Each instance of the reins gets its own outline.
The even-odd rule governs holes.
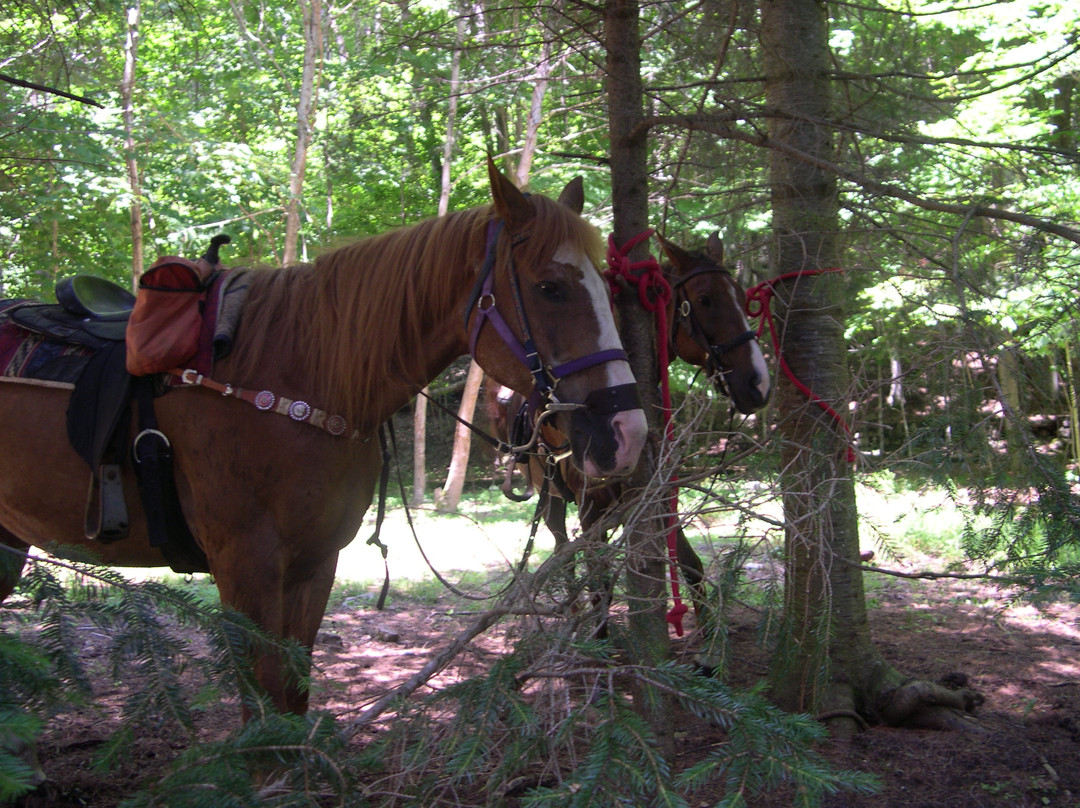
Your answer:
[[[522,444],[514,444],[500,439],[461,417],[421,388],[416,394],[422,396],[456,421],[467,428],[490,445],[500,454],[520,455],[533,454],[536,447],[541,441],[541,431],[544,421],[559,412],[578,410],[586,405],[551,401],[533,420],[532,432],[528,440]]]
[[[396,462],[397,452],[396,437],[391,420],[380,425],[379,432],[384,462],[380,480],[380,499],[375,530],[366,543],[379,547],[385,561],[388,549],[380,538],[381,529],[385,507],[386,490],[391,456],[395,460],[396,474],[406,520],[421,556],[436,579],[447,589],[463,599],[479,602],[491,600],[502,596],[513,583],[513,579],[493,594],[479,596],[465,592],[457,587],[443,576],[429,558],[419,538],[408,502],[400,464]],[[532,519],[531,531],[521,558],[514,570],[515,576],[525,569],[532,552],[542,513],[542,496]],[[382,609],[389,586],[389,570],[387,565],[386,575],[377,608]],[[546,494],[547,477],[540,493]]]
[[[851,428],[843,417],[827,402],[796,377],[787,362],[779,342],[779,338],[771,310],[771,300],[775,293],[775,285],[783,281],[835,272],[845,271],[840,267],[801,270],[784,274],[772,279],[764,281],[746,291],[746,314],[751,317],[761,317],[757,333],[759,337],[767,326],[770,332],[773,348],[781,369],[792,384],[802,393],[817,405],[845,430],[848,436],[848,444],[845,455],[846,460],[853,464],[857,458],[854,446],[854,438]]]

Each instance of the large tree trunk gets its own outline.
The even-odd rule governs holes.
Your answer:
[[[138,0],[126,12],[126,34],[123,75],[120,89],[125,137],[125,160],[129,186],[132,196],[130,207],[130,223],[132,243],[132,289],[136,289],[144,268],[143,254],[144,248],[141,182],[138,165],[134,129],[134,97],[141,10]]]
[[[643,126],[644,107],[640,65],[639,5],[635,0],[607,0],[604,5],[606,62],[613,211],[613,235],[616,245],[622,245],[649,228],[647,142]],[[630,635],[636,664],[653,667],[667,658],[670,650],[665,610],[665,587],[666,555],[663,506],[658,502],[649,517],[626,526],[627,584]],[[621,333],[654,435],[660,432],[659,413],[656,330],[652,316],[643,309],[635,292],[617,296]],[[673,710],[670,697],[639,684],[639,692],[634,693],[635,707],[649,723],[659,741],[661,753],[671,762],[675,759]],[[644,488],[657,469],[656,451],[646,450],[627,484],[632,488]],[[634,262],[648,258],[647,242],[638,245],[629,256]]]
[[[781,376],[777,390],[786,550],[785,629],[772,666],[773,695],[782,706],[793,711],[825,712],[839,720],[832,728],[843,735],[856,729],[856,712],[870,720],[899,724],[951,717],[938,706],[969,708],[975,696],[916,682],[917,688],[901,687],[902,676],[882,659],[870,638],[859,558],[859,538],[852,462],[848,461],[849,437],[840,423]],[[836,266],[839,255],[836,178],[816,166],[835,161],[830,130],[823,122],[831,118],[827,10],[819,0],[762,0],[762,41],[768,107],[777,113],[770,121],[769,138],[812,158],[815,164],[792,156],[792,149],[771,150],[770,167],[773,222],[772,260],[775,275]],[[844,334],[845,278],[838,272],[782,282],[774,302],[786,358],[793,374],[843,416],[850,391]]]
[[[312,137],[318,92],[317,79],[322,48],[322,19],[321,0],[301,0],[305,49],[297,111],[297,138],[290,173],[288,196],[285,207],[285,237],[282,261],[284,267],[297,263],[299,252],[300,212],[308,153]]]

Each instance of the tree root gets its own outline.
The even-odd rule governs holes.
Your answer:
[[[858,726],[860,732],[865,731],[869,729],[869,725],[863,717],[857,712],[853,710],[843,709],[834,709],[819,714],[815,716],[815,720],[821,723],[826,723],[831,720],[841,718],[846,718],[855,722]]]
[[[941,684],[920,680],[912,680],[881,692],[876,699],[876,711],[881,721],[889,726],[940,730],[978,730],[974,717],[975,709],[986,701],[981,694],[967,686],[967,677],[961,674],[950,674]]]

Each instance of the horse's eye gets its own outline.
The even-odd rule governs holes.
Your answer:
[[[710,308],[712,303],[710,296],[706,295],[699,296],[697,301],[700,306],[704,308]]]
[[[560,285],[554,281],[547,280],[537,283],[536,288],[542,296],[552,300],[560,300],[564,297]]]

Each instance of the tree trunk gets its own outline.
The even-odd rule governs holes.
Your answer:
[[[606,85],[609,113],[609,129],[615,244],[623,245],[648,228],[648,189],[647,142],[643,127],[644,107],[640,65],[639,5],[635,0],[605,0]],[[627,525],[625,533],[630,637],[634,663],[653,668],[668,657],[670,650],[665,612],[665,586],[666,556],[663,505],[658,502],[649,518]],[[617,304],[621,322],[620,330],[654,435],[660,431],[659,414],[656,330],[652,316],[642,308],[635,293],[618,295]],[[649,724],[658,739],[661,753],[669,762],[675,759],[673,712],[670,696],[638,684],[634,697],[635,707]],[[643,488],[656,472],[657,460],[655,451],[645,451],[627,484],[632,488]],[[642,243],[629,256],[633,262],[648,258],[647,242]]]
[[[424,501],[426,489],[426,424],[428,387],[423,387],[423,394],[418,396],[414,399],[413,420],[414,451],[413,464],[413,486],[409,504],[414,507],[421,505]]]
[[[451,462],[447,476],[446,486],[435,493],[435,502],[437,510],[442,513],[456,512],[463,490],[471,446],[471,429],[463,424],[457,423]],[[463,420],[471,422],[474,413],[480,387],[483,377],[483,371],[474,359],[470,363],[458,415]]]
[[[448,211],[452,187],[451,172],[460,85],[460,69],[462,50],[466,32],[466,18],[463,13],[458,20],[455,49],[452,57],[446,135],[441,165],[440,192],[438,214],[443,217]],[[456,512],[463,489],[471,447],[471,430],[458,423],[455,433],[451,459],[444,486],[435,492],[435,502],[437,510],[444,513]],[[458,414],[463,420],[471,422],[483,374],[474,360],[470,365]],[[424,451],[424,447],[419,442],[419,430],[414,444],[416,452]],[[413,468],[420,466],[418,460]]]
[[[125,162],[132,199],[130,206],[130,223],[132,243],[132,287],[136,290],[144,268],[143,256],[144,248],[141,181],[138,167],[134,129],[134,96],[141,8],[141,3],[137,0],[127,11],[126,20],[127,24],[122,82],[120,88],[125,136]]]
[[[528,180],[537,145],[538,133],[542,120],[543,104],[555,63],[552,57],[553,49],[553,35],[545,35],[540,58],[533,78],[533,90],[525,128],[524,139],[515,174],[519,187],[524,187]],[[561,14],[562,1],[557,0],[551,11],[552,17]]]
[[[318,92],[317,79],[322,51],[321,0],[301,0],[305,49],[299,97],[297,108],[297,138],[290,173],[288,196],[285,206],[285,236],[282,260],[284,267],[296,264],[299,256],[300,212],[308,153],[312,137]]]
[[[841,424],[780,375],[777,392],[785,533],[785,627],[771,665],[772,694],[780,705],[792,711],[827,712],[839,721],[829,726],[840,736],[856,730],[855,713],[892,724],[952,721],[948,708],[969,709],[976,696],[920,682],[902,686],[903,676],[881,658],[870,637],[859,557],[859,538],[852,462],[848,460],[849,438]],[[762,0],[762,41],[768,107],[777,114],[769,122],[769,138],[811,157],[814,163],[794,158],[791,150],[771,149],[770,170],[773,222],[772,262],[775,275],[837,266],[839,217],[836,178],[817,166],[834,163],[830,130],[820,122],[831,119],[827,10],[819,0]],[[783,281],[774,301],[785,356],[793,374],[844,418],[850,389],[844,334],[845,280],[840,272]]]

